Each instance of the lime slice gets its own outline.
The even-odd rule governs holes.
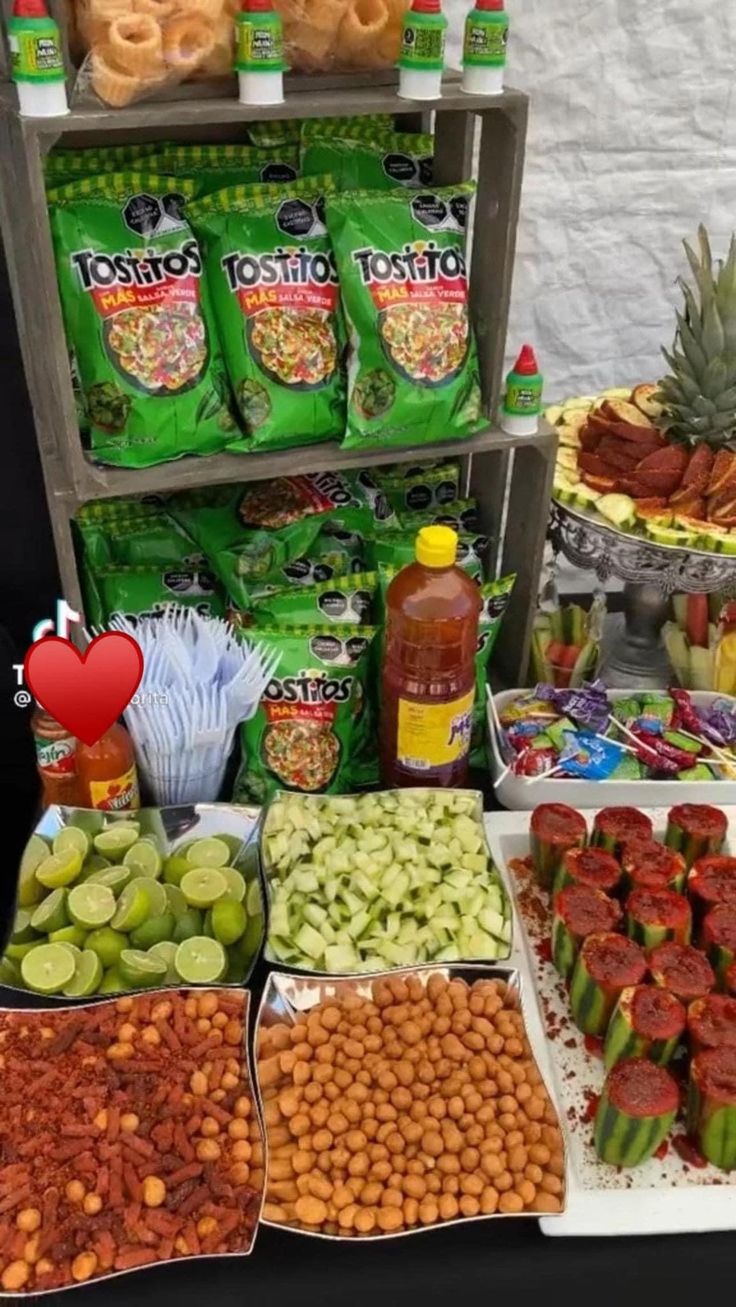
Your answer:
[[[246,909],[249,919],[263,915],[263,905],[261,896],[260,883],[257,877],[249,883],[245,903]]]
[[[194,984],[215,982],[221,979],[227,970],[227,956],[223,947],[218,941],[205,936],[195,936],[179,944],[175,957],[175,967],[178,974],[185,982]]]
[[[218,868],[227,865],[230,860],[230,850],[228,844],[222,839],[215,837],[209,837],[196,840],[187,850],[187,859],[191,867],[198,868]]]
[[[180,887],[188,903],[193,906],[200,908],[206,908],[210,906],[219,898],[227,893],[228,882],[221,870],[205,866],[190,870],[182,879]]]
[[[178,919],[181,916],[188,910],[188,905],[185,897],[179,886],[172,884],[164,884],[167,902],[167,910],[173,913],[174,917]]]
[[[155,879],[161,876],[162,868],[162,859],[155,845],[148,840],[144,839],[137,842],[128,849],[123,859],[123,865],[129,868],[133,877],[149,877]]]
[[[226,878],[228,883],[228,887],[225,898],[232,899],[241,902],[245,899],[247,886],[244,876],[235,868],[231,866],[226,866],[219,869]]]
[[[226,947],[235,943],[245,931],[247,923],[247,915],[242,903],[226,898],[215,902],[211,910],[211,926],[215,939]]]
[[[72,920],[81,926],[91,929],[107,924],[115,914],[116,910],[115,896],[109,887],[88,882],[74,887],[69,893],[67,907]]]
[[[123,950],[128,947],[128,940],[126,935],[108,926],[104,926],[87,934],[85,945],[86,949],[95,952],[99,958],[104,968],[115,967]]]
[[[172,938],[178,944],[192,937],[203,934],[202,915],[196,908],[188,908],[186,912],[176,919]]]
[[[162,883],[151,878],[150,877],[135,877],[131,883],[141,887],[144,891],[147,897],[149,905],[147,916],[157,916],[167,911],[167,900],[165,888]]]
[[[166,975],[167,965],[161,958],[141,950],[129,949],[124,949],[120,956],[119,969],[122,980],[135,989],[151,987],[161,983]]]
[[[99,871],[107,869],[112,865],[108,859],[96,853],[91,853],[85,860],[79,880],[86,881],[93,874]]]
[[[36,877],[40,884],[49,890],[69,885],[77,879],[82,869],[82,856],[77,849],[69,849],[61,853],[49,855],[38,867],[36,871]]]
[[[113,862],[121,862],[126,852],[137,842],[139,834],[139,827],[137,823],[131,823],[121,822],[107,828],[96,835],[94,839],[94,846],[96,851]]]
[[[184,857],[179,854],[173,854],[166,859],[163,870],[163,880],[167,883],[179,886],[181,880],[186,873],[191,870],[191,863]]]
[[[22,980],[19,968],[15,962],[5,956],[0,959],[0,985],[16,987],[22,984]]]
[[[179,977],[174,965],[174,959],[179,945],[169,940],[158,943],[151,947],[149,954],[164,961],[167,967],[165,983],[170,984],[179,984]]]
[[[49,848],[45,840],[37,834],[32,834],[27,843],[22,856],[19,870],[17,899],[19,906],[28,907],[38,902],[42,895],[41,887],[35,876],[36,869],[49,855]]]
[[[116,967],[110,967],[104,974],[98,988],[98,993],[106,995],[119,993],[125,989],[125,985],[123,981],[122,977]]]
[[[172,913],[167,912],[149,918],[130,934],[130,945],[136,949],[148,950],[155,945],[163,941],[172,941],[175,919]]]
[[[100,958],[94,951],[87,949],[81,952],[76,962],[75,970],[71,981],[64,988],[65,997],[82,997],[90,995],[96,992],[103,978],[103,968]]]
[[[84,883],[91,884],[101,884],[111,889],[114,895],[118,895],[131,879],[131,869],[123,865],[111,866],[92,873],[86,878]]]
[[[83,860],[87,857],[90,849],[90,842],[88,834],[80,828],[71,825],[65,827],[56,834],[52,842],[52,850],[54,854],[61,855],[70,851],[78,852]]]
[[[74,924],[59,929],[49,933],[47,942],[62,943],[69,944],[81,950],[84,947],[87,936],[86,932],[79,926]]]
[[[33,949],[21,961],[21,975],[26,985],[37,993],[52,994],[60,992],[71,981],[75,971],[74,957],[67,945],[57,944],[41,944]]]
[[[5,952],[5,956],[12,961],[19,962],[32,950],[46,941],[36,939],[28,942],[15,944],[9,943],[6,947]]]
[[[37,938],[37,934],[33,929],[31,923],[32,911],[27,908],[18,908],[16,912],[11,935],[11,942],[16,944],[30,942]]]
[[[139,879],[128,884],[122,891],[119,897],[116,910],[111,923],[113,930],[127,932],[140,926],[149,914],[149,898]]]
[[[69,942],[59,942],[59,946],[67,950],[72,957],[76,968],[78,960],[82,957],[82,950]]]
[[[52,891],[38,906],[34,911],[31,919],[31,923],[34,929],[43,933],[49,933],[69,924],[69,919],[67,911],[67,891],[63,888],[59,888]]]

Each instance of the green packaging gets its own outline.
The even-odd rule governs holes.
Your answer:
[[[465,236],[472,183],[432,191],[352,192],[327,197],[327,221],[335,252],[350,341],[347,425],[344,447],[385,447],[418,446],[465,436],[482,425],[480,385],[475,343],[469,320]]]
[[[155,616],[172,604],[194,607],[204,617],[224,616],[225,606],[221,592],[211,571],[205,568],[172,565],[128,566],[114,565],[100,567],[95,574],[95,582],[100,599],[102,617],[95,625],[107,624],[113,615],[121,615],[130,617]]]
[[[371,566],[376,569],[388,567],[404,567],[415,561],[416,549],[416,531],[401,531],[384,531],[373,540],[370,552]],[[480,584],[483,578],[489,542],[487,536],[459,533],[458,540],[457,565],[461,567],[475,580]],[[425,521],[420,525],[428,525]]]
[[[378,580],[376,573],[349,573],[317,584],[285,587],[254,601],[247,616],[254,625],[275,627],[317,625],[321,623],[352,624],[367,626],[373,623],[374,596]]]
[[[199,245],[182,210],[192,186],[185,180],[140,173],[113,173],[95,178],[85,177],[49,192],[51,223],[67,337],[75,355],[87,416],[92,457],[102,462],[125,467],[145,467],[188,454],[209,455],[232,445],[234,424],[229,408],[229,390],[209,302]]]
[[[395,512],[402,516],[411,512],[427,511],[456,500],[459,494],[460,467],[456,461],[449,460],[445,462],[435,464],[380,467],[374,470],[375,478]]]
[[[228,372],[248,438],[245,446],[251,450],[288,448],[341,437],[345,422],[344,329],[339,297],[337,269],[323,219],[324,195],[330,186],[326,178],[310,178],[285,186],[235,187],[210,195],[192,205],[187,212],[205,247],[205,263]]]
[[[327,174],[335,179],[337,190],[389,190],[399,186],[416,188],[431,186],[433,179],[433,137],[427,134],[392,133],[377,138],[374,130],[367,128],[364,136],[343,137],[336,135],[317,136],[302,142],[301,167],[304,175]]]
[[[190,177],[194,184],[194,194],[197,199],[222,189],[255,184],[283,184],[295,181],[299,174],[299,148],[297,143],[285,144],[278,147],[258,147],[236,144],[216,143],[184,144],[168,143],[166,148],[153,154],[146,162],[147,168],[169,175]]]
[[[254,716],[240,727],[242,759],[233,794],[233,801],[265,803],[280,789],[308,793],[344,793],[352,788],[351,759],[361,738],[361,722],[365,711],[369,653],[375,630],[359,626],[316,626],[277,629],[257,627],[248,630],[245,635],[263,648],[267,656],[278,653],[280,661]]]

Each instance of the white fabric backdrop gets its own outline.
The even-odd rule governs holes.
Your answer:
[[[736,219],[736,0],[512,0],[506,0],[511,23],[507,82],[532,95],[531,118],[508,343],[509,356],[524,338],[536,343],[546,380],[548,398],[659,377],[664,366],[658,348],[672,343],[677,292],[673,279],[686,268],[682,237],[694,238],[700,220],[708,225],[716,253],[723,253]],[[449,61],[457,66],[462,22],[471,0],[443,0],[451,26]]]

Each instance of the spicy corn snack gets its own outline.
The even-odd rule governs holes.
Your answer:
[[[480,386],[475,344],[469,320],[465,236],[472,183],[431,191],[352,192],[327,196],[327,223],[336,258],[350,338],[346,447],[421,445],[467,435],[480,425]]]
[[[295,1024],[259,1025],[257,1071],[268,1141],[265,1220],[303,1230],[347,1237],[395,1233],[479,1215],[561,1212],[564,1198],[563,1141],[556,1115],[530,1050],[516,995],[501,979],[478,979],[470,986],[462,980],[407,972],[374,979],[364,994],[350,982],[337,982],[334,994],[297,1015]]]
[[[191,1255],[249,1251],[259,1214],[263,1181],[263,1145],[244,1058],[245,995],[225,990],[153,992],[81,1009],[0,1012],[3,1106],[0,1118],[0,1286],[4,1292],[51,1290],[125,1270]]]
[[[182,210],[193,183],[144,173],[114,173],[95,178],[85,177],[48,192],[57,267],[68,340],[74,351],[90,429],[92,456],[102,462],[129,467],[144,467],[187,454],[210,454],[222,450],[237,434],[229,409],[229,392],[210,308],[199,245]]]

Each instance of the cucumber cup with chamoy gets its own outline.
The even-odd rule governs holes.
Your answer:
[[[623,914],[620,905],[600,890],[584,884],[570,884],[554,893],[551,938],[552,958],[556,969],[564,981],[568,981],[572,975],[577,957],[584,941],[590,935],[615,931]]]
[[[532,860],[537,881],[542,888],[551,890],[561,867],[565,853],[572,848],[583,848],[587,839],[587,823],[580,812],[564,804],[543,804],[535,808],[530,819],[530,843]]]
[[[736,858],[723,855],[707,855],[697,860],[688,873],[687,886],[687,893],[691,904],[695,929],[698,933],[707,914],[718,906],[726,906],[736,908]]]
[[[642,1057],[617,1062],[608,1075],[596,1114],[594,1130],[595,1149],[600,1160],[618,1167],[635,1167],[652,1157],[673,1126],[679,1105],[679,1091],[676,1081],[665,1068]]]
[[[736,1050],[736,999],[724,994],[714,993],[697,1000],[690,1004],[687,1015],[687,1028],[690,1051],[693,1056],[706,1049],[719,1048],[731,1048]]]
[[[646,814],[633,807],[607,807],[598,811],[594,817],[591,843],[595,846],[603,849],[620,859],[623,848],[627,841],[633,838],[653,839],[653,828],[651,820]]]
[[[736,1048],[715,1048],[698,1053],[691,1061],[687,1109],[687,1131],[704,1157],[715,1166],[727,1171],[736,1170]]]
[[[608,932],[590,935],[582,945],[575,964],[570,989],[571,1014],[576,1025],[583,1033],[602,1038],[606,1032],[610,1018],[622,991],[627,987],[642,983],[647,972],[647,962],[643,951],[636,942],[624,936]]]
[[[700,858],[710,854],[719,854],[726,838],[728,823],[725,814],[720,810],[710,805],[682,804],[674,807],[669,811],[664,844],[682,854],[688,869]]]
[[[681,854],[652,839],[633,838],[624,845],[621,856],[622,877],[624,889],[627,893],[637,889],[648,889],[652,890],[667,889],[682,893],[684,889],[687,872],[684,860]]]
[[[652,949],[669,940],[682,944],[690,944],[692,929],[692,915],[690,905],[684,896],[667,889],[657,890],[637,889],[630,894],[625,905],[626,934],[646,949]]]
[[[615,858],[604,850],[590,847],[569,849],[563,856],[561,865],[554,884],[555,891],[562,889],[571,884],[585,885],[600,890],[605,894],[614,894],[618,888],[621,880],[621,867]]]
[[[703,921],[700,938],[700,943],[715,971],[718,990],[727,989],[726,978],[729,970],[736,962],[736,906],[732,907],[720,905],[710,911]]]
[[[666,989],[645,984],[628,987],[622,991],[609,1023],[606,1035],[603,1056],[607,1072],[618,1062],[632,1058],[644,1058],[659,1065],[667,1065],[675,1055],[686,1027],[687,1015],[684,1005]]]
[[[691,945],[685,945],[671,941],[658,945],[649,954],[649,967],[651,979],[655,985],[665,988],[675,995],[683,1004],[688,1004],[710,992],[715,987],[715,978],[712,967],[703,953]]]

